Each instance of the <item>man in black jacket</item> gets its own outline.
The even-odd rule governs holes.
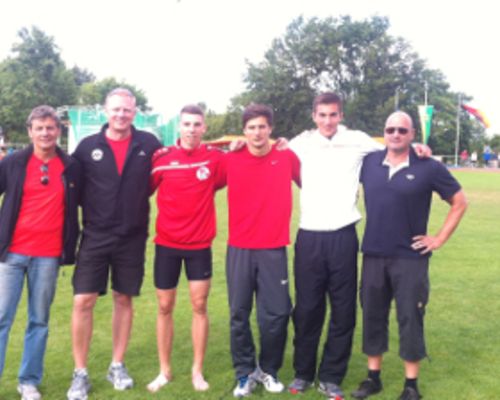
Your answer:
[[[68,400],[86,400],[90,389],[90,384],[87,369],[87,361],[93,327],[93,310],[98,296],[106,294],[110,272],[114,308],[112,320],[113,340],[112,360],[107,377],[117,391],[129,389],[133,386],[133,381],[124,365],[124,359],[131,331],[133,314],[132,297],[139,295],[144,273],[144,257],[149,218],[149,179],[152,153],[162,146],[153,134],[136,130],[132,124],[136,110],[136,99],[128,89],[117,88],[110,92],[106,98],[105,109],[108,120],[99,133],[87,137],[80,142],[73,155],[80,162],[83,172],[83,190],[81,203],[83,212],[83,235],[73,278],[74,300],[72,323],[73,352],[75,367],[72,384],[67,394]]]
[[[79,231],[77,209],[80,173],[79,165],[56,146],[60,133],[60,121],[53,107],[43,105],[33,109],[27,120],[27,127],[32,143],[29,147],[5,157],[0,163],[0,195],[4,194],[0,217],[0,375],[2,375],[9,332],[13,322],[26,276],[28,291],[28,321],[25,335],[24,352],[20,369],[18,390],[23,400],[37,400],[42,398],[37,388],[42,379],[44,354],[46,349],[50,308],[55,292],[60,264],[72,264]]]

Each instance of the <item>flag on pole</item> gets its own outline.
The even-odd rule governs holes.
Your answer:
[[[433,105],[418,105],[418,109],[421,125],[422,136],[422,140],[423,144],[427,144],[431,133],[431,126],[433,111]]]
[[[483,112],[475,108],[468,106],[464,104],[461,104],[461,108],[466,111],[477,119],[485,128],[489,128],[490,127],[490,123],[489,121]]]

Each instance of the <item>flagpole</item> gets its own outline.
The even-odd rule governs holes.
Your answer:
[[[460,109],[461,99],[461,95],[459,92],[458,97],[457,109],[456,122],[456,132],[455,153],[455,167],[458,167],[458,157],[459,147],[460,127]]]

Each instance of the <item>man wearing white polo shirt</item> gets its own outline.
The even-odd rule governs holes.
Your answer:
[[[314,381],[316,373],[316,356],[326,311],[326,295],[330,301],[331,311],[327,338],[318,372],[319,391],[331,398],[344,397],[340,385],[346,373],[350,356],[356,313],[358,239],[354,225],[361,217],[356,205],[360,170],[364,155],[384,147],[361,131],[350,130],[339,124],[343,118],[341,97],[333,93],[323,93],[314,98],[312,116],[317,128],[302,133],[290,141],[290,147],[298,156],[301,162],[301,175],[302,183],[300,228],[296,238],[294,263],[296,299],[293,317],[295,330],[294,347],[294,360],[295,378],[289,386],[290,393],[304,392]]]

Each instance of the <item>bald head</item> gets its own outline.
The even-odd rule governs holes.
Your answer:
[[[409,114],[401,111],[398,111],[393,113],[387,118],[384,130],[384,140],[389,154],[408,154],[411,143],[414,138],[414,129],[412,119]]]
[[[398,120],[396,121],[404,120],[405,122],[405,126],[407,126],[411,129],[413,130],[413,122],[411,117],[408,113],[401,111],[396,111],[389,115],[389,116],[386,121],[385,126],[385,127],[396,126],[395,124],[394,126],[393,120]]]

